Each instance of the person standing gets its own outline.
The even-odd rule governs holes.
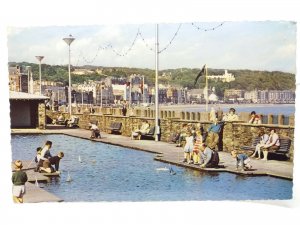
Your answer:
[[[122,105],[122,115],[125,116],[126,116],[127,112],[127,104],[125,100],[124,101]]]
[[[193,163],[191,158],[193,149],[194,149],[194,137],[193,137],[191,132],[189,130],[187,133],[186,139],[186,143],[184,147],[184,158],[183,162],[187,162],[189,164]]]
[[[207,140],[209,148],[211,149],[215,149],[217,146],[219,142],[219,134],[221,130],[221,126],[218,122],[217,118],[215,118],[212,125],[208,128],[208,140]]]
[[[50,150],[52,146],[52,142],[50,141],[46,141],[46,142],[41,152],[41,156],[40,159],[45,160],[53,156],[51,154],[50,151]]]
[[[23,203],[23,197],[26,192],[25,185],[28,179],[26,172],[22,171],[22,166],[23,168],[22,161],[20,160],[16,160],[14,164],[15,168],[16,171],[14,172],[12,176],[13,190],[13,199],[15,203]]]

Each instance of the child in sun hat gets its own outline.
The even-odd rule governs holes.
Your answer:
[[[23,168],[22,162],[21,160],[17,160],[14,162],[15,170],[15,171],[12,176],[13,190],[13,198],[14,202],[19,203],[23,203],[23,197],[26,191],[25,190],[25,183],[27,182],[28,178],[26,172],[22,171],[22,166]]]

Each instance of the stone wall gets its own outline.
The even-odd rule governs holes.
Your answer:
[[[45,103],[43,102],[39,103],[38,104],[38,128],[41,129],[45,129],[46,125],[46,112]]]
[[[240,147],[246,145],[251,145],[253,138],[258,136],[259,131],[261,128],[266,130],[270,128],[275,128],[279,131],[277,133],[282,137],[289,137],[292,141],[290,150],[291,156],[291,160],[293,160],[294,144],[294,126],[268,124],[254,125],[241,122],[225,122],[222,131],[219,149],[224,151],[229,152],[234,148],[238,149]],[[152,116],[151,111],[147,112],[140,111],[140,116],[122,116],[119,111],[120,115],[102,114],[90,114],[88,111],[81,114],[73,114],[79,117],[79,128],[87,128],[90,121],[94,120],[98,120],[98,124],[100,129],[107,132],[107,128],[110,126],[111,122],[121,122],[122,124],[121,135],[130,137],[132,131],[140,126],[143,120],[147,120],[151,126],[155,126],[155,120]],[[184,115],[186,119],[174,118],[168,117],[169,113],[167,112],[164,116],[165,118],[160,119],[161,137],[161,141],[168,142],[170,141],[170,136],[177,131],[181,129],[182,125],[190,123],[196,127],[200,127],[200,123],[206,131],[211,124],[212,123],[208,121],[209,117],[207,113],[203,113],[195,114],[196,120],[191,120],[190,115]],[[51,118],[56,118],[58,113],[56,112],[47,111],[47,115]],[[64,112],[65,118],[68,118],[68,114]],[[197,117],[202,118],[202,121],[197,120]],[[151,116],[149,118],[145,115]]]

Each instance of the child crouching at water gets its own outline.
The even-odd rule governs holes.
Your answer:
[[[250,169],[253,167],[250,164],[250,159],[247,155],[242,153],[238,154],[239,153],[235,150],[231,151],[231,153],[232,157],[236,159],[236,170],[238,170],[239,166],[243,169],[241,170],[244,171],[246,169]]]
[[[26,172],[25,172],[21,170],[23,166],[21,160],[17,160],[14,164],[15,168],[16,171],[14,172],[12,176],[13,190],[13,199],[15,203],[23,203],[23,196],[25,193],[25,183],[27,182],[28,178]]]

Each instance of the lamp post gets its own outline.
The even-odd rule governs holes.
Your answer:
[[[41,78],[41,61],[43,60],[44,56],[35,56],[36,58],[39,62],[39,91],[40,95],[42,95],[42,91]]]
[[[27,87],[28,85],[27,89],[28,87],[27,93],[30,93],[30,78],[31,66],[26,66],[27,74],[27,79],[28,77],[27,82]]]
[[[71,117],[72,112],[71,103],[71,78],[70,63],[70,54],[71,52],[70,47],[71,43],[76,39],[70,34],[69,37],[63,38],[64,41],[68,44],[69,48],[69,68],[68,66],[69,74],[69,86],[68,93],[69,105],[68,109],[69,107],[69,113]]]

